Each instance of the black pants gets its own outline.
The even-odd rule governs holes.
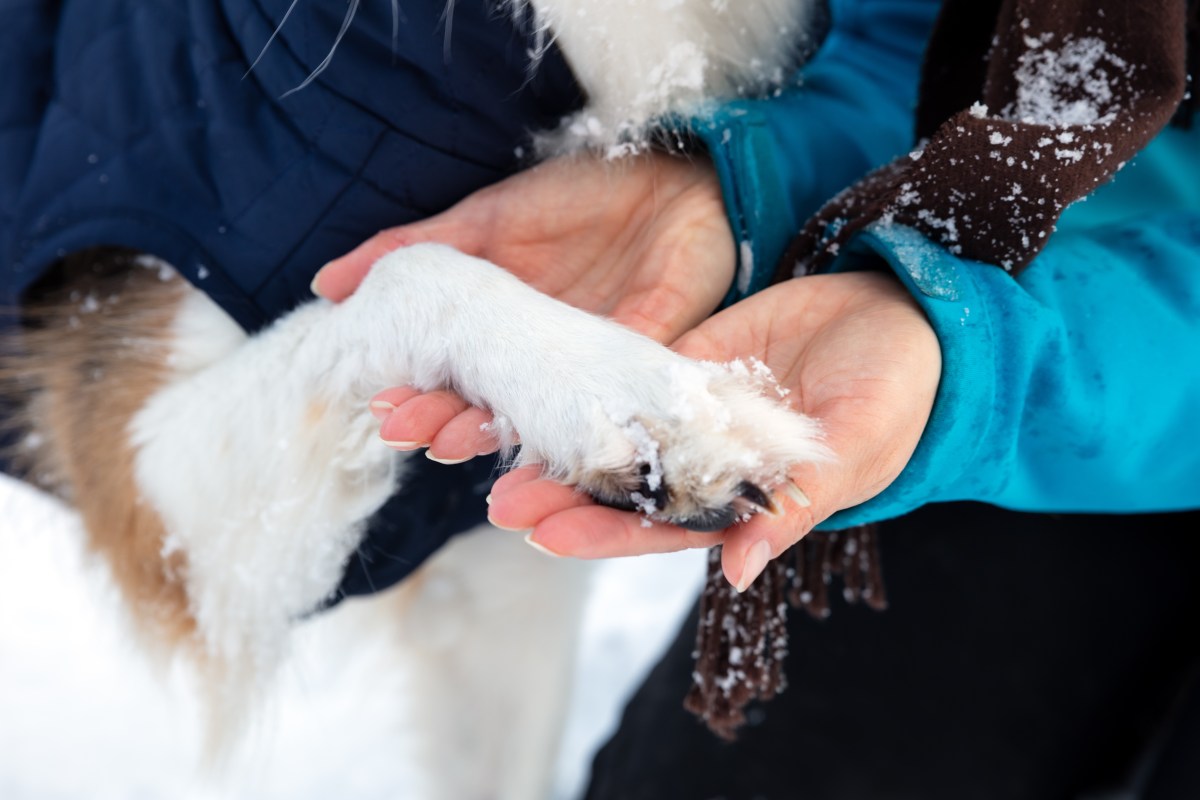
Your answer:
[[[1200,513],[1130,517],[1023,515],[971,503],[932,507],[884,525],[879,540],[891,607],[882,614],[837,602],[829,619],[819,622],[793,610],[787,691],[755,709],[736,743],[718,741],[681,707],[692,667],[695,615],[628,706],[618,732],[595,759],[588,800],[876,800],[1127,798],[1197,800],[1200,790]]]

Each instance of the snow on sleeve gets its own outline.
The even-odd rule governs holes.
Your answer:
[[[1119,108],[1113,83],[1129,81],[1133,76],[1134,69],[1128,62],[1111,52],[1104,40],[1094,37],[1065,37],[1060,47],[1051,46],[1055,36],[1049,32],[1036,37],[1027,35],[1022,38],[1027,49],[1019,56],[1015,77],[1017,86],[1015,100],[1000,111],[1001,118],[1022,123],[1055,126],[1085,126],[1106,125],[1116,120]]]

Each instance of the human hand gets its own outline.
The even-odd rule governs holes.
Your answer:
[[[314,290],[335,302],[348,298],[377,259],[402,246],[425,242],[440,242],[499,265],[542,292],[581,309],[607,316],[665,344],[696,325],[714,310],[731,284],[736,256],[716,173],[706,160],[650,153],[618,161],[582,156],[550,160],[479,191],[443,213],[416,223],[382,231],[347,255],[326,265],[314,280]]]
[[[417,223],[383,231],[347,255],[324,267],[314,280],[314,291],[337,302],[352,294],[372,265],[384,254],[403,246],[436,240],[500,265],[537,289],[577,307],[608,317],[666,344],[710,315],[732,283],[735,262],[734,247],[715,170],[706,161],[652,153],[615,162],[587,156],[551,160],[475,193],[442,214]],[[497,449],[494,439],[480,427],[492,417],[484,410],[472,408],[451,392],[422,393],[397,387],[379,394],[372,407],[383,420],[381,438],[402,450],[428,446],[427,455],[435,460],[454,463]]]
[[[941,370],[940,346],[918,305],[892,275],[871,272],[808,276],[781,284],[742,301],[705,322],[677,342],[676,349],[690,357],[718,361],[755,355],[770,367],[796,409],[820,420],[836,460],[833,464],[799,466],[790,477],[803,492],[779,491],[774,499],[780,514],[760,514],[719,534],[698,533],[658,523],[646,529],[639,515],[603,507],[568,487],[540,478],[535,467],[518,470],[501,477],[492,489],[489,514],[493,522],[504,528],[530,530],[529,542],[554,554],[586,558],[625,556],[723,544],[723,569],[729,582],[743,591],[766,565],[832,513],[868,500],[892,482],[911,457],[930,413]]]

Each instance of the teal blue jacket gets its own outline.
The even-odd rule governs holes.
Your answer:
[[[1200,508],[1200,131],[1168,129],[1096,195],[1068,210],[1044,252],[1016,279],[995,266],[959,259],[910,228],[875,225],[845,248],[832,269],[847,270],[884,260],[921,304],[940,340],[944,368],[933,411],[915,454],[897,480],[876,498],[832,516],[822,527],[835,528],[894,517],[934,501],[975,500],[1023,511],[1130,513]],[[715,159],[742,257],[730,301],[766,286],[789,240],[823,203],[862,174],[910,149],[920,56],[939,5],[935,0],[832,0],[832,33],[802,73],[800,82],[776,98],[736,102],[693,124]]]

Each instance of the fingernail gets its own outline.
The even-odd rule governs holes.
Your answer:
[[[384,439],[383,443],[391,448],[402,451],[411,451],[430,446],[429,443],[406,441],[391,441]]]
[[[490,493],[486,495],[485,500],[485,504],[489,506],[491,505],[492,497]]]
[[[319,297],[324,297],[320,290],[319,285],[320,278],[322,274],[329,265],[327,264],[317,271],[310,284],[310,291],[315,295]]]
[[[489,511],[487,519],[491,525],[502,530],[514,532],[527,533],[533,529],[510,527],[502,524],[495,521],[491,516]]]
[[[524,537],[525,542],[538,551],[546,555],[556,558],[562,558],[563,556],[553,551],[536,541],[532,538],[533,534],[531,532]]]
[[[426,450],[425,455],[429,460],[442,464],[449,465],[464,463],[475,456],[468,456],[463,458],[453,459],[448,459],[436,457],[428,450]]]
[[[801,508],[806,508],[812,505],[811,500],[793,481],[789,480],[785,483],[784,490]]]
[[[760,540],[751,547],[746,555],[742,576],[736,588],[737,593],[743,593],[764,570],[771,557],[771,546],[766,540]]]
[[[369,408],[373,416],[379,420],[383,420],[388,416],[396,409],[395,405],[389,402],[381,400],[374,400],[369,403]]]

